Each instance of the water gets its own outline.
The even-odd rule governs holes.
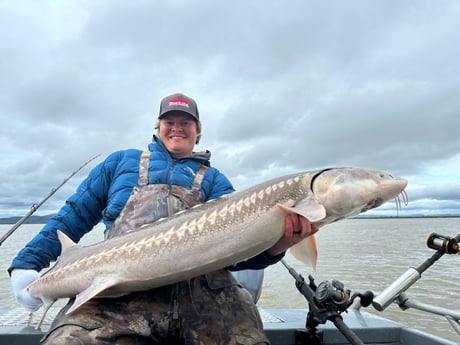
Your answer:
[[[349,289],[354,292],[362,292],[369,290],[379,293],[410,267],[417,267],[434,252],[426,247],[425,242],[427,235],[432,232],[453,236],[460,232],[460,218],[418,218],[414,219],[396,218],[394,219],[352,219],[341,221],[323,228],[317,236],[319,255],[316,272],[300,263],[288,254],[285,260],[305,277],[311,274],[317,283],[326,280],[338,279]],[[407,295],[414,300],[450,309],[459,310],[460,286],[458,281],[460,266],[460,257],[456,255],[445,255],[422,275],[421,279],[407,291]],[[295,287],[294,280],[283,265],[279,263],[266,269],[263,290],[258,305],[267,308],[306,308],[306,302]],[[460,338],[443,317],[411,309],[402,312],[396,305],[392,305],[383,312],[378,312],[371,307],[364,309],[374,314],[407,324],[416,328],[456,341]],[[0,248],[0,308],[11,308],[18,307],[11,292],[10,282],[6,270],[17,251],[40,230],[41,225],[22,225]],[[102,226],[98,227],[83,238],[82,243],[87,244],[102,240]],[[0,236],[10,229],[12,225],[0,225]]]

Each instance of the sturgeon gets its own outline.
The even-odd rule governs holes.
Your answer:
[[[272,247],[284,235],[284,218],[289,213],[296,213],[308,218],[310,222],[321,227],[329,223],[352,216],[376,207],[393,198],[400,202],[400,195],[407,203],[407,195],[404,190],[408,182],[383,171],[352,167],[342,167],[298,173],[274,179],[243,191],[233,193],[180,212],[172,216],[141,227],[137,231],[84,247],[77,245],[62,232],[57,231],[62,247],[61,255],[53,267],[28,286],[29,294],[44,301],[45,313],[57,299],[75,297],[75,301],[68,313],[73,312],[90,299],[97,297],[116,297],[135,291],[142,291],[188,279],[244,261]],[[315,265],[317,259],[316,238],[312,235],[291,248],[291,253],[301,261]]]

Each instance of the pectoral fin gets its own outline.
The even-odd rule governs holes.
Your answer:
[[[108,289],[118,284],[119,282],[118,278],[110,278],[102,277],[94,280],[92,284],[86,289],[81,292],[76,296],[74,304],[69,309],[65,314],[69,314],[77,309],[89,300],[95,297],[103,292]]]
[[[315,235],[311,235],[300,242],[291,247],[290,250],[291,254],[297,259],[302,262],[313,267],[316,271],[317,258],[318,254]]]
[[[289,213],[295,213],[300,215],[306,218],[311,222],[316,222],[321,220],[326,217],[326,211],[325,207],[321,204],[314,197],[310,197],[304,199],[300,201],[293,207],[285,206],[287,205],[278,204],[279,207]]]
[[[308,197],[298,202],[294,207],[278,204],[281,209],[288,213],[293,213],[298,214],[306,218],[312,223],[320,221],[326,217],[326,210],[324,206],[318,202],[315,197]],[[318,253],[315,236],[311,235],[302,241],[291,247],[290,251],[295,258],[306,264],[311,266],[316,270],[316,266]]]

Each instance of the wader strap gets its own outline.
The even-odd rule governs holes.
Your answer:
[[[201,189],[201,185],[205,175],[208,168],[208,166],[202,164],[197,173],[192,184],[191,188],[199,191]]]
[[[148,184],[148,174],[151,151],[144,151],[141,156],[139,168],[139,176],[138,185],[140,186],[144,186]]]

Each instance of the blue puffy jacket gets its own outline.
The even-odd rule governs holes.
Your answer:
[[[60,255],[61,246],[56,233],[57,228],[67,234],[74,242],[78,242],[80,238],[102,220],[108,230],[125,205],[134,187],[138,185],[139,169],[140,158],[142,151],[135,149],[128,149],[112,153],[101,163],[94,168],[80,185],[75,193],[67,199],[66,203],[60,210],[26,246],[18,254],[13,260],[8,272],[15,268],[40,270],[46,267]],[[149,173],[149,184],[167,184],[185,187],[191,187],[195,174],[202,164],[209,166],[210,154],[195,155],[191,157],[176,159],[172,157],[158,138],[154,137],[154,142],[149,145],[149,149],[152,153],[150,158]],[[211,200],[234,191],[233,187],[227,178],[217,168],[209,167],[202,182],[201,189],[204,201]],[[235,270],[250,268],[255,269],[264,268],[278,261],[281,257],[271,258],[263,253],[255,258],[229,268]]]

